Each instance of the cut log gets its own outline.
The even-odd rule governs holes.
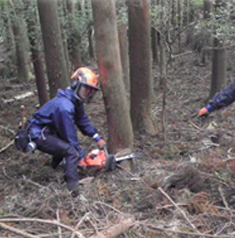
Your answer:
[[[134,219],[132,218],[127,218],[129,219],[125,219],[121,221],[120,222],[120,223],[114,225],[108,228],[103,230],[97,234],[92,236],[91,238],[115,238],[126,231],[126,230],[134,224]]]
[[[7,99],[2,99],[3,104],[4,103],[6,103],[15,102],[13,101],[24,99],[31,96],[35,95],[35,92],[26,92],[26,93],[19,95],[14,96],[13,98]]]

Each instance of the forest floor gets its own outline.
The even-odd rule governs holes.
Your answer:
[[[193,52],[176,56],[169,68],[166,112],[166,139],[164,135],[161,121],[162,105],[162,91],[158,86],[158,71],[153,69],[154,77],[155,96],[152,106],[153,119],[158,132],[155,136],[145,135],[135,135],[134,150],[143,153],[143,157],[135,160],[131,170],[121,164],[112,172],[99,172],[95,174],[81,174],[82,181],[79,198],[73,199],[62,180],[63,174],[62,169],[54,170],[47,165],[51,157],[38,151],[32,154],[23,154],[16,150],[12,142],[20,117],[20,105],[25,104],[28,117],[36,110],[37,97],[33,96],[7,103],[2,101],[35,89],[34,82],[24,85],[15,84],[11,81],[1,83],[0,147],[0,237],[16,238],[21,237],[56,237],[61,238],[84,237],[152,238],[219,237],[217,238],[235,237],[235,142],[234,138],[235,126],[235,109],[234,105],[213,113],[203,120],[198,118],[197,114],[200,108],[206,105],[206,99],[209,94],[211,74],[211,64],[200,65],[199,55]],[[102,136],[107,139],[107,130],[106,119],[101,92],[87,108],[87,113],[92,122],[99,130]],[[82,147],[86,153],[97,146],[92,139],[79,135]],[[228,83],[232,81],[232,72],[228,72]],[[72,233],[75,227],[77,233]]]

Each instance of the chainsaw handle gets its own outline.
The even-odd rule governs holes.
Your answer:
[[[111,171],[115,170],[116,164],[115,157],[113,155],[109,154],[107,148],[106,143],[103,147],[103,150],[105,154],[106,159],[105,166],[104,172],[105,171]]]
[[[103,149],[107,158],[108,158],[109,153],[108,152],[106,144],[103,146]]]

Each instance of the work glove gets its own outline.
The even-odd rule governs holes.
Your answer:
[[[106,144],[106,142],[102,139],[100,139],[97,143],[100,149],[102,149]]]
[[[209,112],[206,107],[203,107],[199,112],[198,116],[202,118],[203,117],[207,117],[209,114]]]
[[[211,108],[212,109],[211,105],[206,105],[208,106],[204,107],[199,111],[198,116],[201,118],[205,117],[204,118],[208,116],[210,112]]]

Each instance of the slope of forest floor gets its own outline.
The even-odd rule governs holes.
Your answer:
[[[143,157],[136,159],[129,170],[127,166],[120,164],[114,172],[90,174],[80,174],[82,181],[79,198],[73,200],[62,180],[63,174],[60,168],[55,171],[47,165],[50,161],[50,157],[38,151],[32,154],[23,154],[17,151],[12,144],[13,136],[20,119],[20,105],[25,104],[28,117],[35,111],[37,103],[37,97],[33,96],[7,103],[2,101],[35,89],[34,81],[26,85],[17,85],[12,81],[1,83],[0,146],[0,237],[56,237],[60,238],[87,237],[149,238],[154,237],[164,238],[171,237],[180,238],[191,237],[235,237],[235,143],[234,139],[235,125],[235,107],[231,106],[220,111],[215,112],[203,120],[198,118],[197,114],[200,108],[206,105],[206,98],[209,94],[211,71],[211,64],[200,65],[198,54],[191,52],[176,57],[169,67],[168,76],[165,135],[163,131],[161,119],[162,107],[162,91],[158,86],[158,74],[156,69],[153,70],[154,76],[155,97],[152,106],[153,119],[159,134],[154,136],[146,135],[135,135],[134,150],[143,153]],[[87,108],[87,113],[94,124],[106,139],[107,133],[106,118],[101,93],[99,93]],[[97,146],[92,140],[79,134],[81,143],[86,153]],[[232,79],[232,73],[228,72],[228,84]],[[77,233],[72,233],[75,227]]]

